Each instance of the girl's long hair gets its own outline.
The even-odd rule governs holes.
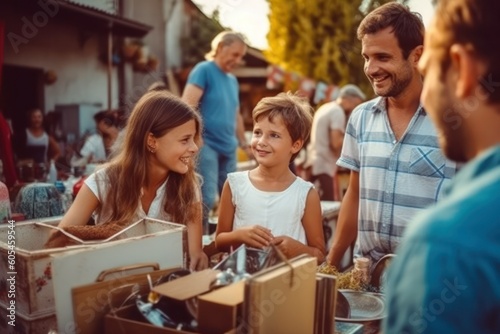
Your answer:
[[[196,126],[195,143],[200,147],[201,139],[201,120],[199,114],[174,95],[164,91],[152,91],[146,93],[137,103],[128,120],[123,141],[117,148],[118,152],[106,167],[106,178],[109,185],[105,200],[100,209],[106,212],[111,212],[110,221],[122,224],[130,224],[135,216],[139,204],[142,186],[148,183],[147,169],[153,154],[147,150],[147,139],[150,132],[157,138],[162,136],[172,129],[194,119]],[[166,196],[163,200],[164,211],[169,214],[171,221],[181,224],[201,220],[201,202],[199,178],[195,172],[196,159],[191,159],[188,172],[183,175],[169,170],[168,181],[166,187]]]

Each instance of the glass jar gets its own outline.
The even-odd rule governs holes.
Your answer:
[[[364,285],[369,284],[370,280],[370,262],[371,262],[369,258],[361,257],[359,258],[355,258],[354,261],[354,267],[352,275],[352,279]],[[352,282],[355,283],[357,282]]]

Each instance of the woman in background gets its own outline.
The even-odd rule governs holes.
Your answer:
[[[44,115],[40,109],[36,108],[30,110],[27,115],[28,125],[24,132],[15,136],[14,145],[18,162],[24,160],[30,160],[35,163],[43,163],[48,164],[51,160],[56,161],[61,153],[59,146],[54,138],[45,131],[44,124]]]

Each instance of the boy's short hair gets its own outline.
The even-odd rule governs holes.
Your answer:
[[[307,99],[291,93],[292,92],[280,93],[278,95],[261,99],[254,109],[252,115],[254,123],[261,117],[266,117],[271,121],[276,117],[281,117],[290,135],[293,142],[299,140],[307,141],[311,130],[313,116],[312,113],[312,108]],[[295,157],[295,156],[292,157],[292,161]]]

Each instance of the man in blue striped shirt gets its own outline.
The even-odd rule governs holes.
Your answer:
[[[348,123],[341,156],[336,164],[351,170],[350,183],[342,204],[333,243],[327,258],[330,264],[337,266],[347,248],[357,238],[357,255],[370,258],[373,264],[386,254],[395,252],[401,241],[404,230],[415,215],[438,200],[443,188],[455,174],[456,164],[446,159],[440,150],[435,129],[425,111],[420,104],[420,96],[422,89],[422,80],[417,67],[423,48],[424,29],[420,16],[409,11],[406,6],[396,3],[390,3],[378,8],[365,17],[358,29],[358,36],[362,44],[362,55],[365,61],[364,70],[375,92],[379,97],[361,105],[355,109]]]

